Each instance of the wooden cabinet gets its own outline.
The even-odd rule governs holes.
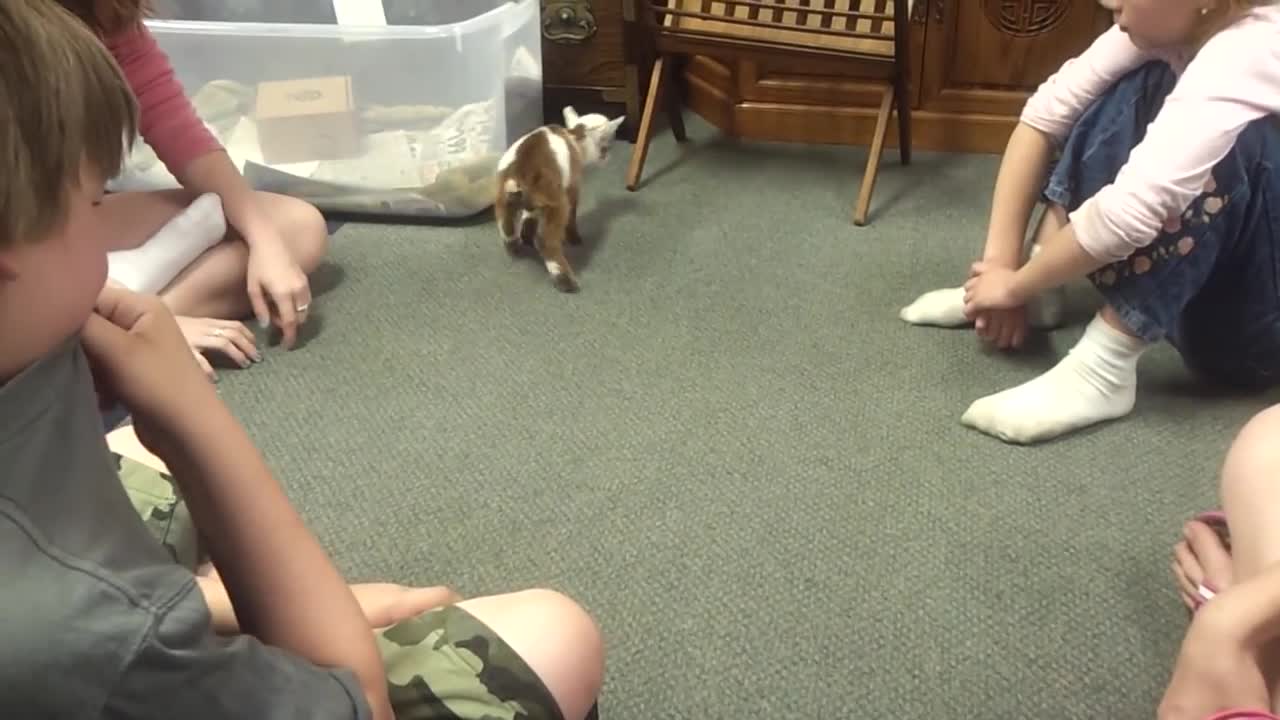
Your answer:
[[[1001,151],[1028,95],[1067,59],[1083,51],[1111,22],[1110,13],[1093,0],[915,0],[911,17],[910,67],[913,143],[919,149],[989,152]],[[868,144],[874,126],[878,86],[839,75],[819,63],[767,64],[750,61],[724,62],[701,57],[692,59],[685,72],[688,106],[722,129],[740,137],[775,141]],[[891,131],[888,142],[896,145],[896,133]]]
[[[637,121],[641,111],[641,70],[638,66],[642,48],[633,19],[633,0],[542,0],[544,99],[545,114],[549,122],[562,122],[562,107],[572,104],[581,112],[604,112],[611,115],[626,113],[629,127]]]
[[[1111,23],[1110,14],[1095,1],[1049,0],[1016,1],[930,0],[921,61],[919,106],[937,112],[961,114],[990,114],[1006,116],[1018,115],[1029,93],[1068,59],[1081,51]]]

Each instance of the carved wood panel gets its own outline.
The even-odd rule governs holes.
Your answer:
[[[995,28],[1006,35],[1017,37],[1031,37],[1050,32],[1067,16],[1071,3],[1067,0],[981,0],[986,17]]]
[[[928,0],[933,12],[929,12],[921,106],[947,112],[1017,115],[1027,96],[1068,59],[1084,50],[1111,21],[1110,13],[1093,0]]]

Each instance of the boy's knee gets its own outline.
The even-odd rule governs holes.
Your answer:
[[[546,618],[547,625],[558,628],[583,657],[599,657],[603,666],[604,645],[602,634],[594,618],[572,598],[555,590],[545,589],[531,589],[516,593],[540,615]]]
[[[1280,405],[1275,405],[1254,416],[1238,434],[1227,455],[1222,476],[1222,494],[1247,492],[1263,483],[1269,489],[1280,481],[1280,442],[1275,441],[1280,435]]]
[[[564,657],[571,659],[572,668],[568,668],[577,678],[576,686],[589,689],[587,694],[595,698],[603,684],[605,664],[605,646],[602,632],[593,617],[573,599],[557,591],[546,589],[532,589],[515,593],[531,616],[538,618],[544,627],[555,628],[555,635],[560,640]]]

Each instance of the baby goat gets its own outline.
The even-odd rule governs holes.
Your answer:
[[[522,244],[533,244],[541,256],[556,288],[564,292],[576,292],[580,287],[578,281],[564,254],[564,243],[577,246],[581,241],[577,226],[577,209],[584,170],[603,162],[624,118],[609,119],[599,114],[578,115],[571,105],[563,110],[565,125],[545,125],[521,137],[504,153],[498,163],[495,212],[507,250],[515,254]]]

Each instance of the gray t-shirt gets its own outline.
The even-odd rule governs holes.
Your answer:
[[[142,524],[118,480],[106,446],[88,364],[76,337],[0,388],[0,718],[69,718],[220,720],[298,718],[317,720],[367,718],[369,710],[351,672],[325,669],[249,637],[222,638],[213,634],[210,613],[190,573],[172,562]]]

